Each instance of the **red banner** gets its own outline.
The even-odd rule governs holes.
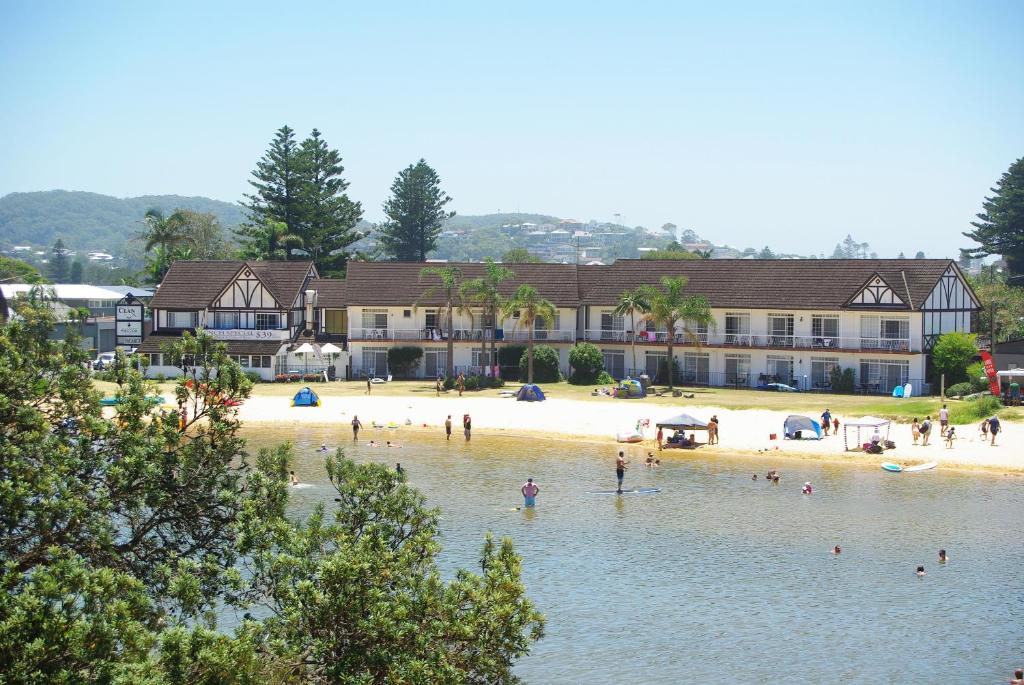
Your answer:
[[[980,356],[984,365],[985,372],[990,384],[990,390],[993,396],[1000,397],[1000,385],[994,362],[989,352],[985,351],[980,351]]]

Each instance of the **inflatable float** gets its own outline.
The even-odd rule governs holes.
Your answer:
[[[616,434],[616,440],[620,443],[638,443],[643,442],[644,438],[642,434],[634,429],[630,431],[624,431]]]

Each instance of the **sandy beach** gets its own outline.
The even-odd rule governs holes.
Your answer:
[[[958,438],[950,450],[938,434],[937,420],[929,446],[913,445],[909,425],[892,423],[888,438],[897,445],[880,456],[844,450],[843,427],[839,435],[800,441],[782,439],[782,428],[787,412],[763,410],[734,410],[689,404],[677,407],[619,400],[595,401],[552,399],[534,404],[503,398],[448,394],[441,397],[397,397],[393,396],[323,397],[321,407],[290,407],[287,397],[252,396],[240,409],[240,418],[245,424],[296,423],[315,425],[338,425],[340,438],[351,439],[350,425],[353,415],[358,415],[364,427],[363,437],[404,441],[421,439],[424,431],[442,432],[445,418],[450,414],[453,421],[453,439],[462,439],[462,414],[471,414],[474,434],[492,434],[569,439],[614,443],[616,433],[632,429],[640,419],[650,421],[643,431],[646,440],[631,449],[655,449],[656,421],[684,412],[705,421],[715,414],[719,418],[721,444],[690,450],[664,450],[661,458],[686,457],[712,458],[715,454],[762,457],[768,459],[797,458],[871,464],[886,462],[909,464],[936,461],[944,468],[1024,472],[1024,452],[1020,444],[1020,424],[1004,421],[995,448],[982,439],[977,424],[956,426]],[[374,431],[373,424],[398,424],[398,430]],[[840,414],[832,407],[841,424],[859,417]],[[852,448],[856,441],[852,429],[848,445]],[[698,441],[706,441],[706,433],[697,432]],[[862,430],[861,439],[868,440],[871,432]]]

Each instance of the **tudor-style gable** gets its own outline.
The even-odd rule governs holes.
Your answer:
[[[280,305],[271,293],[269,288],[248,264],[243,264],[234,278],[212,302],[211,308],[218,309],[281,309]]]
[[[926,350],[930,350],[940,335],[952,331],[970,332],[972,328],[972,314],[981,307],[977,297],[955,263],[950,263],[933,287],[921,306],[924,344]]]
[[[882,307],[890,308],[895,307],[902,308],[908,306],[905,302],[887,282],[876,272],[859,291],[847,302],[847,306]]]

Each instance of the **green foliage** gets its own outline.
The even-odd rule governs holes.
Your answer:
[[[542,260],[529,252],[526,248],[513,248],[508,250],[502,255],[501,260],[504,263],[542,263]]]
[[[599,385],[607,385],[615,383],[615,379],[606,371],[602,370],[595,379],[595,383]]]
[[[423,348],[415,346],[402,346],[389,348],[387,352],[388,365],[395,375],[399,377],[407,377],[411,376],[419,364],[423,356],[424,352]]]
[[[960,397],[974,393],[975,389],[974,384],[970,382],[964,382],[960,383],[957,383],[946,388],[946,395],[950,397]]]
[[[977,354],[976,334],[969,334],[961,332],[951,332],[940,335],[933,346],[931,358],[934,382],[938,382],[941,375],[945,373],[945,383],[949,385],[968,381],[967,368]]]
[[[143,242],[147,256],[146,270],[152,283],[160,283],[168,270],[175,261],[190,259],[224,259],[232,255],[224,230],[214,214],[201,213],[186,209],[177,209],[167,217],[159,209],[151,208],[143,218],[144,231],[136,237]]]
[[[480,377],[473,375],[465,378],[464,389],[468,391],[474,391],[480,389]]]
[[[603,355],[598,347],[590,343],[582,343],[574,346],[569,352],[569,362],[573,370],[569,379],[569,383],[584,385],[594,383],[599,375],[604,369]]]
[[[425,261],[428,253],[434,250],[444,221],[455,214],[443,208],[452,200],[440,187],[440,176],[421,158],[415,165],[411,165],[399,172],[391,187],[391,195],[384,205],[384,211],[387,219],[378,229],[378,240],[385,253],[397,261]]]
[[[1024,287],[1017,285],[1010,285],[1007,281],[1006,274],[991,267],[983,267],[979,275],[970,279],[972,287],[981,302],[981,308],[978,313],[978,325],[977,330],[989,334],[992,330],[993,314],[995,318],[995,339],[999,342],[1024,337]]]
[[[978,392],[987,389],[989,385],[984,365],[981,361],[977,361],[968,365],[966,371],[968,381],[972,386],[974,392]]]
[[[969,399],[961,403],[955,403],[950,406],[950,422],[962,424],[974,422],[1000,413],[1004,408],[1000,399],[990,395],[986,395]]]
[[[555,321],[557,314],[555,307],[551,302],[541,296],[534,286],[523,284],[517,290],[511,299],[506,302],[503,311],[505,318],[514,318],[518,315],[519,320],[518,325],[526,329],[528,333],[526,374],[528,383],[534,382],[534,345],[533,332],[537,321],[550,325]]]
[[[526,346],[518,344],[506,344],[498,349],[498,360],[500,366],[505,367],[518,366],[521,358],[526,350]]]
[[[855,374],[852,368],[841,369],[843,368],[836,366],[830,370],[830,390],[834,393],[853,393],[855,390]]]
[[[48,270],[48,274],[51,280],[56,283],[60,283],[67,282],[69,271],[68,251],[62,239],[58,238],[52,248],[49,259]]]
[[[561,377],[559,369],[559,355],[555,349],[547,345],[540,345],[533,348],[533,374],[529,374],[530,349],[524,352],[520,360],[520,378],[526,376],[529,383],[538,382],[542,383],[559,381]]]
[[[70,283],[79,284],[83,282],[84,267],[82,261],[76,260],[71,265],[68,279]]]
[[[454,312],[465,310],[465,301],[463,287],[462,272],[460,268],[453,266],[449,267],[423,267],[420,272],[420,280],[431,277],[436,277],[439,282],[428,287],[421,295],[417,302],[417,306],[421,301],[431,298],[436,292],[443,292],[445,307],[445,322],[447,333],[446,376],[454,376]]]
[[[710,312],[706,297],[686,295],[684,291],[688,282],[688,278],[664,276],[661,280],[661,288],[642,287],[641,294],[650,305],[644,317],[669,332],[680,332],[689,341],[699,346],[700,340],[689,326],[701,325],[709,327],[714,326],[714,319]],[[675,361],[674,349],[674,335],[668,335],[666,344],[667,350],[667,358]],[[666,373],[669,389],[674,389],[675,375]]]
[[[976,230],[962,234],[978,243],[979,247],[965,251],[971,258],[984,257],[990,255],[1001,255],[1005,260],[1011,275],[1024,275],[1024,156],[1013,162],[991,191],[993,195],[985,198],[982,205],[983,211],[977,215],[977,221],[971,223]]]
[[[262,378],[259,372],[253,371],[245,371],[244,374],[245,376],[251,383],[256,384],[262,382]]]
[[[46,281],[37,269],[31,265],[20,260],[5,256],[0,255],[0,282],[7,283],[23,283],[34,284],[45,283]]]

